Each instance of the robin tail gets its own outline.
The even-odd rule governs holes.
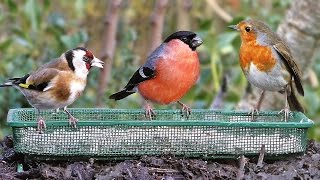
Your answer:
[[[303,112],[304,114],[304,109],[298,100],[295,93],[294,86],[293,88],[292,84],[290,84],[291,89],[291,93],[288,93],[287,98],[290,109],[290,110],[295,111]]]

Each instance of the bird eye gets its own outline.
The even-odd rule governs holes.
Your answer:
[[[246,32],[250,32],[251,30],[251,28],[249,27],[245,27]]]
[[[90,58],[86,56],[83,56],[83,61],[88,62],[90,61]]]
[[[187,37],[184,36],[184,38],[183,36],[181,40],[185,42],[187,41]]]

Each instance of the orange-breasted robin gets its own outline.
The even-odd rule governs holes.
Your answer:
[[[240,32],[241,41],[242,41],[239,53],[239,59],[240,65],[246,77],[250,83],[259,88],[262,89],[262,93],[259,99],[260,102],[262,95],[265,91],[278,91],[285,94],[286,100],[285,107],[279,112],[284,112],[285,116],[285,120],[287,120],[290,111],[289,106],[292,111],[297,111],[304,112],[303,108],[296,97],[293,82],[299,94],[303,96],[304,92],[301,79],[301,73],[293,57],[287,44],[274,32],[265,23],[255,20],[244,20],[236,25],[228,26],[231,28]],[[255,105],[254,112],[258,112],[257,106]]]
[[[187,31],[178,31],[169,36],[165,41],[150,54],[146,61],[133,75],[125,87],[120,91],[110,96],[110,99],[120,100],[138,91],[146,101],[146,116],[151,119],[151,116],[155,114],[151,106],[148,101],[154,102],[160,104],[168,104],[174,102],[176,102],[182,106],[182,112],[185,112],[188,117],[192,109],[179,101],[196,82],[199,76],[200,70],[200,65],[196,48],[202,44],[201,38],[193,32]]]
[[[77,121],[66,108],[77,99],[78,99],[83,92],[85,88],[89,71],[94,66],[99,68],[103,68],[104,63],[93,55],[90,51],[82,47],[78,47],[64,53],[58,58],[51,61],[32,72],[25,75],[25,76],[17,78],[12,78],[3,84],[0,85],[0,87],[13,87],[21,91],[28,101],[30,105],[37,109],[38,111],[45,109],[58,109],[63,108],[68,115],[70,125],[75,126]],[[38,117],[38,129],[41,133],[45,127],[45,123],[43,117]]]

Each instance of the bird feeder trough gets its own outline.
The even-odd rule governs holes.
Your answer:
[[[37,130],[37,118],[35,109],[11,109],[8,114],[8,124],[12,127],[13,131],[15,150],[20,153],[46,159],[71,157],[94,158],[109,158],[134,157],[145,155],[157,155],[172,154],[178,156],[208,158],[235,158],[241,155],[258,155],[262,145],[265,145],[265,152],[267,156],[277,156],[305,152],[307,145],[307,129],[313,125],[313,121],[309,120],[305,115],[299,112],[291,112],[288,121],[284,122],[284,115],[277,112],[259,112],[253,121],[248,112],[219,110],[194,110],[188,119],[181,115],[180,110],[156,110],[156,117],[152,120],[145,119],[143,110],[115,109],[68,109],[79,121],[76,128],[69,127],[68,116],[62,112],[54,113],[50,111],[42,112],[41,116],[46,120],[46,129],[41,135]]]

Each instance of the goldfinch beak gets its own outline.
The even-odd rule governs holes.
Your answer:
[[[99,68],[103,68],[104,62],[95,57],[94,58],[91,62],[91,66],[94,66]]]

